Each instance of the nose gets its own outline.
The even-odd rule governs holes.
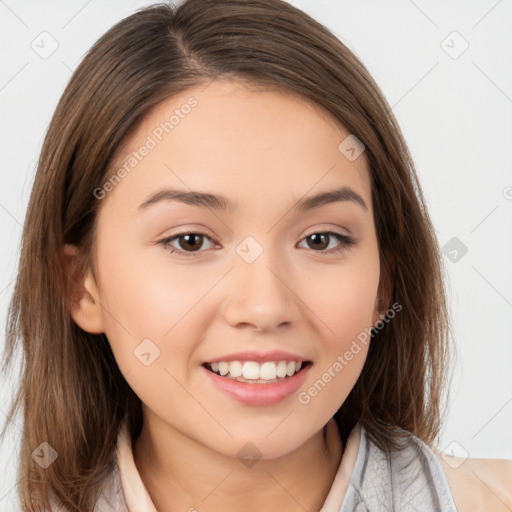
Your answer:
[[[247,326],[257,331],[270,331],[288,324],[294,324],[299,316],[299,300],[293,289],[292,277],[289,271],[283,271],[281,266],[276,265],[275,258],[271,261],[269,251],[264,251],[256,261],[249,263],[241,259],[236,261],[234,269],[230,272],[223,311],[226,322],[231,326],[237,328]]]

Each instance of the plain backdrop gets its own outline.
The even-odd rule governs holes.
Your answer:
[[[512,0],[462,1],[393,0],[388,2],[352,0],[293,0],[294,4],[327,26],[362,60],[387,97],[411,150],[444,256],[449,278],[447,283],[458,358],[452,383],[452,397],[439,448],[458,456],[512,458],[512,142]],[[57,103],[71,75],[89,47],[116,22],[151,1],[28,1],[0,0],[0,8],[0,266],[0,325],[4,341],[6,313],[14,282],[18,260],[21,229],[44,134]],[[15,424],[0,446],[0,511],[17,510],[14,491],[20,423]],[[1,377],[0,418],[2,422],[11,398],[16,379]]]

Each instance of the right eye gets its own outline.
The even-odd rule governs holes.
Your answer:
[[[204,251],[194,250],[202,247],[204,239],[212,240],[209,236],[203,233],[195,232],[183,232],[164,239],[158,242],[168,249],[172,253],[177,253],[182,254],[187,257],[193,256],[198,252],[202,252]],[[184,244],[179,242],[180,247],[173,246],[172,243],[176,240],[181,240],[181,239],[185,240]]]

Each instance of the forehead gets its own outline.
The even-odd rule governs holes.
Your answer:
[[[123,178],[107,196],[108,201],[120,196],[129,203],[132,210],[140,205],[145,197],[163,186],[220,193],[249,209],[253,203],[259,205],[283,202],[286,196],[297,198],[320,191],[342,186],[352,187],[363,198],[371,210],[370,179],[364,152],[357,159],[349,160],[340,148],[350,134],[321,108],[295,94],[260,88],[233,81],[215,81],[209,84],[194,87],[161,103],[147,115],[137,129],[123,144],[110,167],[110,176],[124,168]]]

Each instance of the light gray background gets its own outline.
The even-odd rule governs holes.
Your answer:
[[[510,122],[512,109],[512,1],[415,1],[410,0],[376,1],[296,0],[292,2],[326,25],[362,59],[390,102],[410,147],[442,247],[455,236],[468,252],[454,263],[447,247],[448,290],[459,359],[455,372],[450,410],[439,447],[458,456],[512,458],[512,330],[512,127]],[[59,98],[73,71],[91,45],[114,23],[150,1],[28,1],[0,0],[0,167],[0,263],[0,326],[4,340],[6,310],[16,272],[21,229],[43,136]],[[15,425],[0,447],[0,465],[3,475],[0,484],[0,511],[15,509],[14,487],[19,430]],[[1,377],[0,413],[4,413],[12,394],[14,380]],[[30,45],[49,48],[54,38],[59,47],[46,59],[38,55]]]

